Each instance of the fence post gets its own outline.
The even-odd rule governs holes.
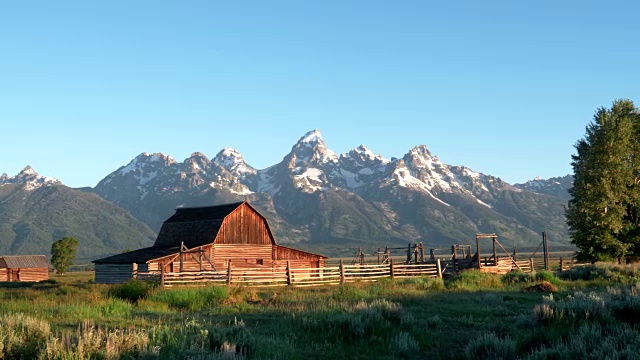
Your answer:
[[[287,285],[291,285],[292,283],[292,278],[290,265],[290,261],[288,260],[287,259],[286,266],[286,271],[287,281]]]
[[[534,272],[535,270],[534,265],[534,261],[532,257],[528,260],[530,261],[530,266],[531,272]]]
[[[181,274],[183,271],[183,254],[184,242],[181,242],[180,250],[179,255],[179,270]]]
[[[547,235],[546,231],[544,232],[542,232],[543,244],[544,264],[544,270],[550,270],[549,265],[549,261],[548,244]]]
[[[495,236],[491,239],[493,239],[492,244],[493,242],[493,255],[494,265],[497,266],[498,264],[497,252],[496,247],[496,242],[497,240]]]
[[[437,267],[438,277],[441,278],[443,277],[441,265],[441,262],[439,258],[438,258],[436,263],[437,265]]]
[[[392,258],[389,259],[390,273],[390,277],[393,281],[395,275],[394,274],[394,266]]]
[[[137,279],[138,275],[138,264],[136,263],[131,264],[133,265],[133,269],[132,276],[133,279]]]
[[[231,274],[232,276],[231,271],[231,259],[228,260],[227,273],[227,286],[230,286],[231,284]]]
[[[161,284],[161,288],[164,288],[165,286],[165,268],[164,264],[162,264],[160,265],[161,273],[161,280],[160,278]]]
[[[561,273],[563,270],[563,259],[564,258],[560,257],[560,261],[559,270]]]
[[[343,284],[344,284],[346,279],[345,280],[344,264],[343,259],[340,259],[340,264],[339,268],[340,274],[340,283]]]
[[[481,269],[482,267],[481,252],[479,244],[479,238],[477,233],[476,235],[476,239],[477,255],[478,265],[478,269]],[[457,270],[456,271],[457,273]]]

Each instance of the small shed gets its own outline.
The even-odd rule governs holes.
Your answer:
[[[229,265],[233,268],[265,268],[284,267],[288,260],[293,268],[317,268],[324,267],[326,256],[282,246],[277,244],[266,218],[247,202],[239,202],[228,204],[203,207],[177,208],[175,214],[165,221],[153,246],[92,261],[95,265],[96,283],[116,283],[126,281],[134,276],[136,272],[150,272],[163,270],[167,272],[188,272],[226,269]]]
[[[47,280],[49,279],[49,264],[45,255],[10,255],[5,256],[0,256],[0,282],[35,282]]]

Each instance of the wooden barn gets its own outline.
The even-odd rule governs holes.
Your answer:
[[[0,282],[35,282],[47,280],[49,279],[49,263],[44,255],[14,255],[10,256],[0,256]]]
[[[95,265],[95,282],[100,283],[115,283],[127,281],[138,272],[160,271],[171,272],[186,272],[216,270],[223,270],[230,266],[234,268],[265,268],[284,267],[288,260],[293,268],[315,268],[324,267],[326,256],[311,253],[283,246],[277,245],[266,218],[247,202],[240,202],[215,206],[176,209],[175,214],[165,221],[153,246],[93,261]]]

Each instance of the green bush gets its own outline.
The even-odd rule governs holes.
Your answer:
[[[152,282],[141,281],[136,279],[132,279],[122,284],[114,285],[110,290],[108,294],[116,298],[124,300],[131,302],[136,302],[140,299],[147,297],[149,293],[153,290],[154,286]]]
[[[445,289],[444,281],[440,278],[422,277],[414,277],[410,278],[401,279],[397,280],[398,284],[405,285],[412,285],[416,288],[420,290],[431,291],[437,291]]]
[[[226,287],[220,286],[207,286],[209,287],[197,288],[171,289],[169,290],[165,289],[154,292],[149,298],[149,300],[166,304],[173,308],[194,311],[201,310],[210,305],[218,305],[228,297],[228,292]]]
[[[520,271],[513,271],[506,274],[501,277],[501,281],[506,284],[517,284],[530,283],[534,281],[533,277],[531,273],[527,273]]]
[[[558,285],[560,284],[560,280],[553,272],[549,271],[540,271],[534,273],[535,279],[537,281],[546,281],[554,285]]]
[[[448,280],[446,284],[447,288],[454,289],[474,290],[487,289],[495,289],[503,287],[500,276],[489,273],[484,273],[474,269],[466,270],[454,276]]]
[[[640,272],[636,266],[632,265],[595,264],[595,265],[576,266],[559,273],[559,278],[567,280],[582,280],[586,281],[599,280],[610,282],[625,284],[632,284],[640,282]]]
[[[352,302],[361,300],[367,297],[368,294],[367,291],[358,286],[354,284],[343,284],[336,289],[331,296],[333,300],[342,301],[347,301]]]

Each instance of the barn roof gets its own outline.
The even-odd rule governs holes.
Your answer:
[[[150,260],[159,258],[179,253],[181,247],[177,246],[161,247],[153,246],[115,255],[105,258],[94,260],[93,263],[144,263]]]
[[[182,208],[177,208],[175,214],[165,221],[153,246],[92,261],[96,263],[141,263],[171,255],[178,254],[182,242],[189,249],[213,243],[220,229],[225,218],[244,203],[252,209],[263,219],[268,220],[247,202],[237,202],[233,203],[213,206]],[[325,256],[297,250],[301,252],[326,258]],[[267,229],[273,241],[271,230],[267,225]],[[277,246],[274,241],[273,245]]]
[[[48,268],[49,264],[47,260],[45,255],[12,255],[10,256],[0,256],[0,268]]]
[[[223,222],[224,218],[245,202],[234,203],[214,206],[186,208],[177,208],[175,214],[165,221],[153,246],[178,246],[183,242],[188,248],[205,245],[213,242]]]

